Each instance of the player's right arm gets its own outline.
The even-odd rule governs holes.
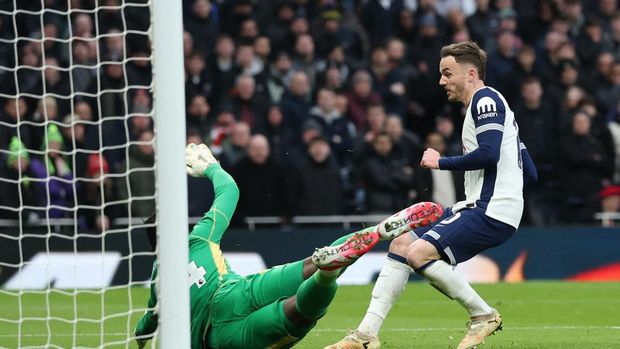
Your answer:
[[[239,197],[239,190],[234,180],[219,164],[215,159],[206,145],[202,144],[198,146],[190,144],[186,150],[186,157],[187,171],[190,175],[198,177],[206,177],[210,179],[214,188],[215,196],[214,201],[210,209],[203,217],[190,234],[199,236],[215,243],[219,243],[224,233],[228,227],[235,210]]]

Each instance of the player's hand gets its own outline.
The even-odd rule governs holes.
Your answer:
[[[192,143],[186,146],[186,169],[188,174],[195,177],[202,177],[206,176],[205,173],[206,170],[210,165],[218,163],[208,147],[204,144],[197,145]]]
[[[434,169],[438,169],[439,167],[438,162],[441,156],[440,156],[439,152],[431,148],[427,148],[424,152],[420,163],[421,167],[425,168]]]

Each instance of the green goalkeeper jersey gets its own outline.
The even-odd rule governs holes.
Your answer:
[[[188,286],[190,290],[191,333],[192,348],[201,348],[204,336],[210,324],[211,303],[213,296],[220,287],[230,281],[241,277],[232,271],[220,248],[220,241],[229,224],[237,204],[239,196],[238,188],[232,177],[217,164],[213,164],[205,172],[206,176],[210,179],[214,187],[215,199],[210,209],[194,227],[189,236]],[[136,335],[147,335],[153,333],[157,326],[157,317],[151,309],[143,315],[136,328]],[[153,268],[150,298],[148,304],[149,308],[155,307],[156,301],[155,278],[157,274],[157,260]]]

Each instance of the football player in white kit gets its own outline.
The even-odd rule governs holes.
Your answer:
[[[449,101],[463,103],[467,109],[462,130],[463,156],[441,157],[437,151],[429,148],[423,154],[421,166],[431,169],[448,170],[464,170],[466,199],[444,210],[444,216],[433,226],[412,231],[392,241],[386,261],[374,287],[370,304],[366,314],[359,326],[338,343],[331,345],[325,349],[376,349],[380,347],[378,332],[390,309],[405,287],[412,269],[429,280],[434,287],[463,306],[471,314],[466,333],[457,349],[475,348],[502,326],[502,319],[498,311],[489,306],[454,268],[457,264],[468,260],[484,250],[500,245],[513,235],[519,225],[523,210],[523,181],[529,182],[537,179],[536,169],[524,145],[519,141],[518,128],[513,112],[502,95],[496,90],[483,84],[487,54],[475,42],[462,42],[443,47],[441,51],[440,71],[441,75],[439,83],[446,91]]]

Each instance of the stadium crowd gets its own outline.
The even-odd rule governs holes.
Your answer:
[[[424,148],[431,147],[446,155],[461,154],[460,131],[464,111],[461,105],[450,104],[438,82],[439,51],[444,44],[475,39],[488,53],[486,84],[498,89],[514,107],[521,137],[537,165],[540,181],[526,189],[525,225],[592,223],[595,212],[620,210],[620,11],[616,0],[365,0],[226,0],[183,0],[187,142],[207,143],[239,184],[241,195],[236,217],[240,223],[246,216],[278,216],[287,219],[295,215],[327,215],[395,212],[413,202],[431,200],[447,206],[464,197],[462,178],[449,172],[424,169],[418,165]],[[45,0],[43,13],[40,1],[0,2],[0,9],[11,12],[16,2],[20,11],[14,16],[0,13],[0,218],[77,217],[83,227],[107,228],[114,217],[146,217],[154,210],[153,131],[148,8],[144,0]],[[189,215],[199,216],[209,208],[210,189],[189,177]]]

